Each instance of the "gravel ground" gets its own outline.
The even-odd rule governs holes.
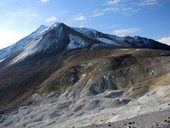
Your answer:
[[[121,121],[111,123],[95,125],[94,123],[92,126],[82,127],[83,128],[170,128],[170,109],[169,109],[167,110],[166,110],[158,112],[153,113],[145,114],[141,116],[136,117],[129,119]]]

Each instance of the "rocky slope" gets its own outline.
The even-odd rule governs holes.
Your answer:
[[[54,128],[56,127],[65,128],[85,126],[92,124],[104,123],[116,121],[150,112],[162,110],[169,107],[170,99],[169,97],[170,93],[170,89],[168,85],[170,85],[170,57],[169,59],[170,52],[155,50],[137,49],[94,49],[90,51],[89,49],[84,49],[82,50],[72,51],[72,53],[67,53],[65,58],[61,60],[62,64],[60,68],[54,72],[44,81],[37,87],[29,85],[29,89],[33,89],[35,90],[28,95],[33,95],[29,98],[25,93],[18,98],[24,98],[21,101],[23,106],[18,109],[10,110],[6,111],[1,118],[2,126],[7,127],[47,127]],[[58,61],[56,56],[56,60],[50,63],[50,67],[42,69],[43,71],[43,75],[48,72],[46,70],[50,68],[54,69]],[[16,102],[7,105],[15,106]],[[37,78],[34,78],[38,84]]]
[[[21,127],[54,127],[67,128],[75,126],[77,127],[86,126],[92,124],[104,123],[116,121],[154,111],[167,108],[170,101],[170,87],[170,55],[169,46],[160,43],[152,40],[140,37],[126,37],[122,38],[105,34],[89,29],[84,29],[72,28],[62,23],[56,23],[40,34],[24,47],[10,56],[2,62],[0,64],[0,110],[1,114],[0,119],[0,126],[16,128]]]

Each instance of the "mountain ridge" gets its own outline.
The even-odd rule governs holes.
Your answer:
[[[73,28],[68,26],[63,23],[59,23],[57,22],[47,29],[46,30],[45,32],[41,33],[32,40],[27,47],[23,48],[22,52],[17,56],[14,59],[11,63],[14,63],[25,58],[25,57],[33,54],[37,52],[42,52],[43,55],[45,51],[49,54],[53,54],[59,53],[65,50],[67,50],[79,48],[84,48],[88,47],[92,48],[97,47],[103,47],[103,46],[115,48],[149,48],[153,49],[170,50],[170,46],[163,44],[153,40],[136,36],[137,37],[128,37],[130,36],[124,37],[120,37],[113,35],[105,34],[92,29],[82,28]],[[47,49],[50,48],[50,50]]]
[[[95,47],[100,45],[104,46],[102,45],[118,48],[148,48],[155,49],[170,50],[170,46],[160,43],[160,42],[149,39],[142,37],[137,36],[131,37],[130,36],[120,37],[113,35],[105,34],[96,30],[87,28],[76,28],[70,27],[66,25],[63,23],[57,23],[59,22],[55,23],[50,27],[47,27],[43,25],[40,26],[36,31],[32,33],[28,36],[22,39],[16,43],[4,49],[0,50],[1,56],[0,55],[0,60],[3,60],[12,54],[22,49],[28,44],[32,42],[33,46],[27,46],[32,49],[37,44],[33,42],[35,41],[36,43],[38,39],[39,42],[37,43],[40,47],[40,43],[42,48],[35,48],[41,50],[48,47],[54,47],[55,50],[58,46],[59,47],[56,51],[60,52],[61,51],[65,49],[69,50],[70,49],[74,49],[84,47]],[[29,51],[31,51],[27,48],[24,48],[29,50]],[[36,40],[34,39],[39,38]],[[59,43],[56,42],[58,41]],[[46,43],[49,42],[48,44]]]

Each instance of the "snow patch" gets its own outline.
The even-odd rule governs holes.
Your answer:
[[[5,60],[3,59],[1,60],[0,61],[1,62]]]
[[[72,35],[70,33],[69,38],[70,42],[67,47],[67,49],[73,49],[80,48],[86,46],[84,39],[83,41],[82,38],[78,37],[80,36]]]
[[[110,45],[117,44],[115,42],[109,39],[104,38],[100,38],[98,37],[97,39],[102,42],[106,43],[107,44],[112,44]]]
[[[38,40],[36,40],[27,46],[23,51],[24,52],[22,52],[12,60],[10,61],[9,65],[19,62],[26,58],[26,57],[35,53],[36,51],[37,53],[38,48],[37,50],[36,46],[40,39]]]

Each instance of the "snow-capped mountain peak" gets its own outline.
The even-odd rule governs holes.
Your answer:
[[[48,26],[42,25],[35,31],[37,33],[41,33],[47,30],[48,28]]]
[[[170,50],[170,47],[166,45],[153,40],[137,36],[135,37],[125,36],[127,37],[119,37],[115,35],[106,34],[93,29],[85,28],[76,28],[70,27],[62,23],[57,22],[52,25],[53,26],[47,27],[43,25],[42,25],[34,32],[27,37],[23,39],[20,43],[15,43],[15,47],[19,44],[23,45],[21,46],[16,50],[21,49],[23,50],[11,61],[12,63],[17,62],[24,59],[25,58],[30,55],[39,53],[40,54],[50,55],[53,54],[57,54],[61,52],[71,50],[69,49],[86,48],[100,47],[107,46],[117,48],[146,48],[155,49]]]

